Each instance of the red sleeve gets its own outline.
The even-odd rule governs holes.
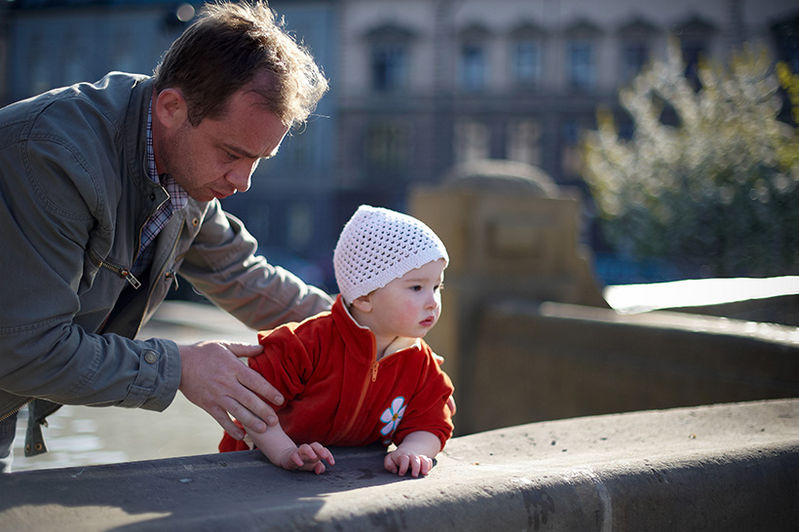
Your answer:
[[[442,371],[430,352],[428,352],[424,368],[420,375],[419,384],[393,437],[394,444],[399,445],[409,433],[420,431],[427,431],[437,436],[441,442],[442,450],[452,434],[454,429],[451,419],[451,413],[446,404],[447,400],[453,392],[454,388],[447,374]]]
[[[291,323],[267,332],[259,332],[258,340],[264,349],[262,354],[248,359],[249,366],[260,374],[280,392],[286,400],[281,407],[301,393],[313,369],[314,365],[311,353],[297,333],[297,323]]]
[[[313,365],[309,352],[295,333],[297,323],[291,323],[269,331],[258,332],[258,341],[264,348],[263,354],[248,359],[249,366],[260,374],[276,388],[285,398],[283,405],[274,408],[277,412],[292,399],[302,392]],[[243,441],[236,440],[225,431],[219,446],[219,452],[226,452],[246,450],[250,449],[249,445]],[[236,421],[237,425],[242,425]]]

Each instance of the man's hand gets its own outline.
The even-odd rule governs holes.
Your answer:
[[[243,439],[244,431],[233,423],[230,417],[232,415],[252,431],[261,432],[266,431],[267,424],[275,425],[278,420],[272,407],[260,397],[264,397],[276,405],[282,404],[283,398],[275,388],[256,372],[240,361],[237,357],[251,357],[262,353],[262,346],[218,341],[199,343],[187,346],[178,346],[181,358],[181,380],[179,389],[190,401],[205,410],[235,439]]]

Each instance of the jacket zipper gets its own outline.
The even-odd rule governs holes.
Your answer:
[[[168,257],[173,257],[179,243],[183,230],[185,224],[181,224],[170,254]],[[145,309],[145,314],[150,305],[150,301],[157,283],[153,283],[147,296],[144,309]],[[166,271],[169,260],[164,262],[164,263],[155,279],[160,279]],[[143,315],[142,315],[136,328],[136,335],[140,331]],[[177,286],[177,275],[173,274],[173,281]]]
[[[365,380],[356,406],[345,429],[340,432],[341,438],[348,434],[359,414],[366,396],[370,384],[375,382],[378,374],[379,364],[376,354],[376,346],[374,337],[372,341],[373,345],[372,352],[375,353],[374,358],[371,364],[369,374]]]
[[[17,413],[24,407],[32,401],[34,399],[27,399],[23,404],[0,416],[0,423],[13,415]]]
[[[97,257],[94,253],[90,251],[89,256],[93,263],[99,267],[103,267],[115,273],[127,281],[134,289],[138,289],[141,287],[141,283],[128,268],[115,265]]]

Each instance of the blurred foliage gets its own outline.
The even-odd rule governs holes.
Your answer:
[[[598,110],[598,129],[587,133],[582,144],[584,176],[592,190],[606,236],[619,252],[639,257],[661,258],[690,270],[718,276],[741,275],[782,275],[799,271],[799,134],[796,127],[778,119],[782,107],[781,84],[789,98],[794,122],[799,124],[799,77],[782,64],[774,66],[766,51],[747,48],[732,57],[727,68],[700,62],[699,73],[701,87],[697,92],[684,75],[685,68],[677,42],[670,43],[665,61],[655,61],[619,94],[622,106],[628,111],[635,129],[630,140],[620,139],[612,116],[607,110]]]

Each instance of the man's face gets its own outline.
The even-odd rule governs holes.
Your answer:
[[[220,199],[249,188],[251,176],[261,159],[275,156],[288,129],[277,116],[260,103],[260,98],[246,86],[230,96],[225,110],[221,116],[214,118],[205,118],[196,126],[192,126],[185,113],[170,116],[159,138],[154,137],[156,152],[156,161],[159,173],[170,173],[191,198],[200,201],[209,201],[215,198]]]

